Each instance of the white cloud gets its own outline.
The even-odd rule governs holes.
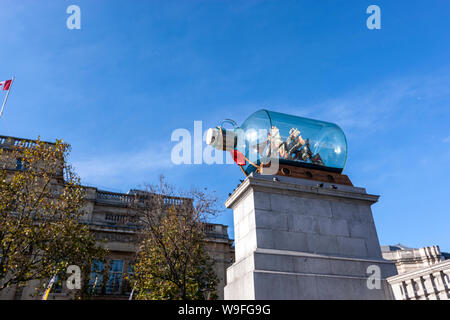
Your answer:
[[[450,76],[443,74],[430,74],[428,75],[401,77],[367,86],[356,87],[351,91],[335,97],[327,97],[314,104],[306,105],[300,101],[282,102],[271,100],[249,102],[241,105],[225,106],[220,106],[214,109],[209,116],[210,119],[234,118],[239,124],[253,112],[259,109],[266,109],[335,123],[342,127],[346,135],[357,136],[364,132],[371,133],[390,126],[394,126],[400,121],[408,121],[405,117],[412,116],[424,110],[433,112],[445,105],[434,102],[450,97]]]
[[[450,95],[450,76],[429,76],[402,78],[385,82],[373,87],[362,87],[339,97],[326,99],[314,105],[308,106],[298,106],[278,104],[268,101],[261,103],[257,102],[234,106],[223,106],[216,111],[213,111],[204,118],[203,131],[210,125],[217,125],[220,119],[235,116],[239,118],[249,116],[251,112],[263,108],[333,122],[342,127],[347,136],[356,139],[363,135],[375,133],[380,130],[397,125],[404,117],[413,116],[422,108],[442,108],[445,104],[433,103]],[[175,165],[170,160],[170,149],[174,144],[167,145],[153,145],[137,152],[133,152],[125,149],[120,152],[75,161],[74,166],[84,182],[95,184],[116,186],[141,183],[145,177],[153,176],[169,169],[174,169]],[[371,162],[362,167],[362,172],[376,171],[381,164],[375,166]],[[442,140],[445,144],[450,142],[450,136]],[[246,118],[236,119],[239,124]]]
[[[161,171],[173,167],[170,157],[170,150],[165,146],[160,146],[154,145],[136,152],[132,152],[125,150],[122,152],[92,157],[74,161],[73,164],[75,170],[81,178],[83,183],[98,185],[104,185],[117,186],[121,184],[138,184],[143,182],[142,179],[147,176],[161,173]]]
[[[357,88],[353,91],[336,98],[327,99],[317,104],[304,108],[298,108],[288,107],[285,112],[296,114],[301,110],[303,116],[329,121],[337,124],[350,134],[354,133],[358,134],[364,130],[373,132],[385,127],[395,125],[406,114],[413,114],[415,110],[429,107],[433,102],[445,97],[450,96],[450,77],[445,75],[430,75],[426,76],[401,78],[380,83],[374,86]]]

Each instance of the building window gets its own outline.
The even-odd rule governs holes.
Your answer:
[[[414,292],[417,293],[418,293],[420,289],[418,283],[416,281],[412,280],[411,280]]]
[[[123,260],[111,260],[109,266],[109,272],[108,279],[106,287],[106,294],[110,294],[114,295],[117,294],[121,294],[122,285],[123,267]]]
[[[443,279],[443,283],[445,284],[445,282],[448,286],[450,283],[450,279],[448,274],[446,274],[442,271],[440,271],[442,279]]]
[[[54,283],[50,291],[52,293],[62,293],[62,288],[63,290],[62,284],[62,280],[60,279],[56,275]]]
[[[23,165],[21,157],[20,159],[19,157],[16,161],[16,170],[20,170],[19,171],[23,169]]]
[[[26,170],[28,165],[29,165],[29,163],[20,158],[17,158],[16,161],[16,170],[21,171]]]
[[[89,292],[92,294],[101,294],[102,285],[103,281],[104,263],[98,260],[95,260],[92,265],[91,268],[90,278],[89,285]]]
[[[132,290],[134,285],[134,281],[131,281],[132,276],[133,278],[134,272],[134,265],[132,262],[128,262],[127,271],[127,280],[125,281],[124,288],[125,290],[123,291],[127,294],[130,294]]]

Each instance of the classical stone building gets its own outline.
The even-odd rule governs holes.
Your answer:
[[[388,246],[382,246],[382,250],[383,258],[395,262],[398,274],[387,279],[392,288],[396,300],[450,300],[450,254],[441,252],[439,246],[434,246],[419,248],[410,248],[400,244]]]
[[[434,246],[419,248],[418,249],[405,246],[401,244],[396,244],[398,245],[381,246],[383,258],[394,262],[396,266],[398,274],[403,274],[433,265],[446,259],[447,253],[441,253],[439,246]]]
[[[136,250],[134,239],[138,226],[136,222],[129,218],[130,213],[129,204],[134,198],[135,190],[131,190],[127,193],[117,193],[100,190],[94,187],[85,187],[87,197],[84,211],[83,222],[89,225],[99,242],[108,247],[109,253],[106,265],[100,264],[96,265],[94,271],[91,275],[91,284],[95,287],[96,297],[102,299],[128,299],[132,288],[125,278],[133,270],[131,268]],[[223,300],[223,293],[226,280],[226,268],[233,262],[234,256],[233,241],[228,237],[227,226],[219,224],[205,224],[206,234],[205,242],[207,251],[215,262],[214,269],[220,281],[217,288],[219,298]],[[0,293],[0,299],[39,299],[39,296],[33,296],[35,286],[31,283],[25,287],[15,287]],[[71,292],[62,286],[54,286],[48,300],[71,299]],[[0,136],[0,148],[10,148],[20,141],[27,140],[31,146],[34,140]],[[166,204],[180,206],[192,204],[192,199],[168,196],[163,198]],[[107,278],[103,279],[105,272]],[[17,170],[22,169],[17,166]]]

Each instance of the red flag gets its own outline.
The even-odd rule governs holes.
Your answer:
[[[244,155],[240,152],[236,150],[230,150],[230,153],[233,159],[239,166],[243,166],[246,165],[246,160]]]
[[[9,90],[10,88],[10,86],[12,82],[12,80],[8,80],[6,81],[5,82],[4,89],[2,90]]]
[[[8,98],[10,92],[12,81],[13,83],[14,78],[14,76],[11,80],[1,81],[0,84],[0,91],[2,86],[3,86],[3,90],[7,92],[3,101],[3,103],[0,110],[0,119],[3,113],[4,109],[4,108]]]
[[[0,87],[3,86],[3,90],[7,91],[8,89],[9,91],[12,80],[7,80],[5,81],[1,81],[0,83]]]

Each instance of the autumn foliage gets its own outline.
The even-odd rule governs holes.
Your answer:
[[[50,144],[39,140],[34,142],[24,141],[0,150],[0,291],[14,284],[23,285],[29,281],[36,280],[43,286],[53,275],[59,275],[61,279],[65,277],[67,266],[74,264],[85,270],[89,270],[93,258],[102,256],[103,252],[96,246],[94,236],[86,224],[81,223],[85,201],[85,192],[73,170],[66,162],[71,147],[60,140]]]

